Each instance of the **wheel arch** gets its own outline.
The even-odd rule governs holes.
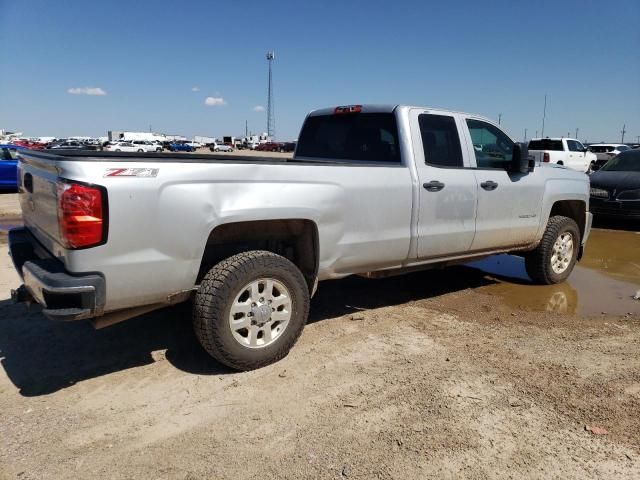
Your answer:
[[[258,250],[264,250],[272,252],[287,258],[299,268],[305,278],[310,294],[314,291],[316,285],[319,265],[319,236],[317,224],[313,220],[303,219],[275,219],[271,220],[255,220],[225,223],[217,226],[210,232],[205,245],[197,278],[197,284],[201,281],[211,267],[228,257],[245,251]]]
[[[580,238],[583,239],[586,225],[586,203],[581,200],[559,200],[554,203],[550,211],[549,218],[558,215],[566,216],[574,220],[578,225],[580,233]]]

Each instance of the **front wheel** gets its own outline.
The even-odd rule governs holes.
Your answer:
[[[285,357],[300,336],[307,319],[309,308],[309,293],[305,279],[299,269],[285,257],[266,251],[249,251],[232,256],[213,267],[203,279],[195,297],[193,315],[194,329],[199,342],[210,355],[225,365],[238,370],[251,370],[268,365]]]
[[[563,216],[553,216],[549,220],[542,239],[537,248],[525,256],[525,264],[528,275],[537,284],[553,284],[562,282],[570,275],[575,265],[580,245],[580,232],[577,224],[573,219]]]

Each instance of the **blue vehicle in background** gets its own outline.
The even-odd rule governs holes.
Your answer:
[[[0,144],[0,192],[13,191],[17,191],[17,152],[21,150],[26,150],[26,148],[21,146],[8,144]]]
[[[179,152],[181,151],[192,152],[196,151],[194,147],[188,144],[184,143],[174,143],[176,142],[169,144],[169,150],[173,152]]]

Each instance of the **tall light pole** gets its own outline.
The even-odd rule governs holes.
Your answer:
[[[527,139],[527,128],[525,128],[524,131],[524,141],[528,140]]]
[[[624,143],[624,138],[626,131],[626,124],[624,124],[621,133],[621,143]]]
[[[545,138],[544,137],[544,133],[546,114],[547,96],[547,94],[545,94],[544,101],[544,105],[542,122],[542,126],[541,137]]]
[[[268,62],[268,88],[267,111],[267,133],[268,137],[273,138],[275,135],[275,121],[273,109],[274,108],[273,101],[272,73],[272,63],[275,58],[275,54],[272,50],[266,53],[266,58]]]
[[[501,123],[501,119],[502,115],[503,114],[499,113],[498,120],[499,126]]]
[[[578,136],[579,128],[576,128],[575,133],[575,139],[578,140]]]

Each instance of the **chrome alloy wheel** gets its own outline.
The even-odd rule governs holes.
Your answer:
[[[573,238],[572,234],[568,232],[564,232],[559,235],[553,247],[551,259],[550,260],[553,271],[557,274],[561,274],[567,270],[572,261],[574,249]]]
[[[233,336],[242,346],[250,348],[263,348],[273,343],[284,331],[289,323],[292,313],[292,302],[290,292],[282,283],[272,278],[261,278],[251,282],[242,288],[230,307],[229,324]]]

